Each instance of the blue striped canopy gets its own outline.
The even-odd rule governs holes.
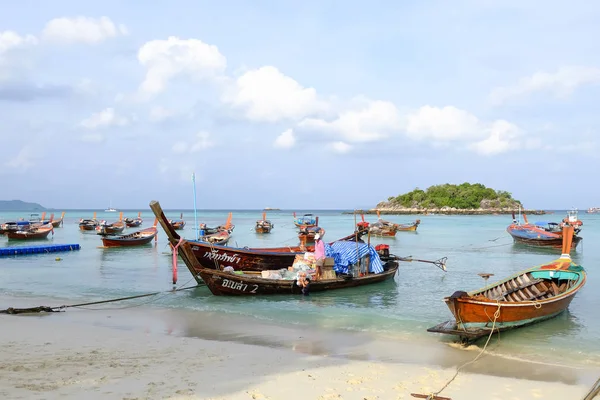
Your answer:
[[[325,251],[326,257],[332,257],[334,260],[334,270],[339,273],[348,273],[348,267],[353,264],[356,264],[360,258],[370,254],[370,262],[369,271],[373,273],[380,273],[384,271],[382,263],[378,253],[373,247],[363,243],[359,243],[346,241],[338,241],[331,244],[325,244]]]

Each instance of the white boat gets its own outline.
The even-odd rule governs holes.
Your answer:
[[[587,213],[600,213],[600,207],[592,207],[587,210]]]
[[[116,212],[118,211],[114,208],[111,207],[107,209],[106,208],[105,212]]]

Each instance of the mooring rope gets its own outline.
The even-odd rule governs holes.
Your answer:
[[[492,323],[492,327],[485,344],[482,349],[474,359],[467,362],[461,365],[457,368],[455,373],[453,377],[447,381],[445,385],[439,390],[435,392],[430,393],[426,400],[433,400],[455,380],[459,373],[462,368],[477,361],[485,351],[487,347],[494,332],[495,325],[497,320],[500,316],[501,304],[497,300],[498,308],[494,314],[494,318]]]
[[[40,312],[61,312],[68,308],[77,308],[89,310],[109,310],[124,309],[142,306],[165,297],[167,294],[184,290],[192,289],[198,287],[199,285],[182,287],[166,291],[162,291],[113,299],[83,303],[51,307],[43,306],[19,309],[18,308],[10,307],[4,310],[0,310],[0,314],[16,314]],[[95,305],[116,302],[159,295],[160,294],[164,295],[154,299],[133,305],[123,307],[107,308],[85,308],[85,306]],[[184,286],[194,279],[193,278],[184,283]]]
[[[599,378],[592,387],[588,393],[587,393],[583,399],[584,400],[591,400],[595,398],[599,393],[600,395],[600,378]]]

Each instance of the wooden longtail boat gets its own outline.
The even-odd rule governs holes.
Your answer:
[[[295,226],[301,229],[316,226],[318,226],[318,222],[319,218],[318,216],[316,217],[312,214],[305,214],[301,217],[296,217],[296,213],[294,212],[293,214],[294,218],[294,222]]]
[[[176,230],[180,230],[184,229],[186,223],[183,219],[183,213],[181,213],[180,218],[179,220],[173,220],[175,219],[168,220],[168,223]]]
[[[158,231],[156,227],[158,221],[156,218],[153,226],[136,232],[124,235],[104,236],[102,238],[103,246],[108,247],[124,247],[139,246],[147,244],[157,237]]]
[[[302,293],[302,288],[298,285],[296,280],[272,279],[267,279],[257,275],[254,276],[246,274],[242,275],[218,270],[196,267],[192,264],[189,268],[192,273],[197,270],[203,281],[214,295],[266,295],[277,294],[296,295]],[[382,282],[393,278],[398,269],[399,265],[397,261],[388,261],[384,267],[384,272],[368,274],[358,277],[338,277],[331,279],[323,279],[310,281],[310,292],[315,292],[360,286]]]
[[[274,224],[270,221],[266,219],[266,212],[263,212],[261,220],[256,221],[255,229],[256,233],[270,233],[273,228],[274,228]]]
[[[299,241],[301,246],[314,245],[315,239],[315,234],[320,233],[322,237],[326,231],[318,226],[309,227],[301,228],[298,234]]]
[[[54,228],[57,228],[63,225],[65,213],[64,210],[61,215],[60,219],[54,220],[52,216],[51,218],[52,222],[51,222]]]
[[[227,265],[234,265],[236,269],[247,271],[255,271],[272,270],[286,268],[293,264],[296,255],[313,250],[311,247],[290,246],[271,248],[244,248],[221,246],[199,241],[188,241],[190,249],[200,266],[204,268],[217,268],[221,269]],[[150,207],[159,221],[162,227],[165,231],[172,246],[176,246],[179,242],[181,238],[175,231],[169,221],[164,215],[163,211],[158,202],[152,200]],[[356,232],[351,235],[340,239],[352,241],[356,240],[361,241],[361,237],[366,232]]]
[[[227,219],[225,224],[220,225],[216,227],[209,227],[204,223],[199,224],[199,230],[205,235],[209,235],[218,233],[222,231],[227,231],[227,233],[232,234],[235,226],[232,222],[232,213],[230,212]]]
[[[100,222],[96,219],[96,212],[93,213],[93,218],[91,219],[80,219],[79,224],[79,229],[83,231],[93,231],[98,226]]]
[[[357,224],[358,229],[369,229],[371,236],[390,237],[394,237],[398,231],[408,231],[415,232],[417,229],[421,221],[418,219],[411,223],[400,224],[394,223],[381,219],[379,211],[377,211],[378,221],[372,224],[366,221],[363,214],[361,214],[362,221]]]
[[[125,224],[123,220],[123,212],[120,212],[120,216],[118,221],[109,224],[105,221],[103,221],[95,228],[98,235],[117,235],[122,233],[125,228]]]
[[[29,221],[23,221],[14,221],[6,222],[1,225],[0,226],[0,234],[4,234],[8,232],[28,229],[31,225]]]
[[[200,239],[201,241],[209,243],[213,245],[219,245],[223,246],[227,244],[230,238],[230,234],[227,230],[223,230],[215,233],[201,236]]]
[[[52,224],[49,223],[41,226],[37,226],[31,227],[25,230],[11,231],[7,232],[6,235],[9,239],[20,240],[24,240],[43,239],[47,238],[50,233],[54,233]]]
[[[127,227],[138,227],[142,225],[143,221],[143,220],[141,217],[141,212],[139,212],[137,217],[135,218],[125,218],[125,220],[124,221]]]
[[[563,241],[563,227],[567,225],[574,227],[574,234],[571,244],[574,250],[582,239],[578,234],[581,231],[582,223],[578,218],[576,209],[568,212],[567,216],[561,223],[547,222],[543,222],[529,223],[525,214],[522,214],[525,222],[524,224],[520,223],[515,217],[513,212],[513,223],[507,227],[507,231],[512,237],[515,242],[528,245],[540,247],[544,247],[561,248]]]
[[[472,292],[458,291],[444,300],[455,318],[428,329],[429,332],[445,333],[459,336],[463,342],[473,341],[495,332],[524,326],[554,317],[566,310],[576,294],[586,283],[586,272],[582,267],[572,262],[569,254],[574,228],[566,225],[563,229],[563,244],[560,258],[549,263],[519,272],[503,280]]]

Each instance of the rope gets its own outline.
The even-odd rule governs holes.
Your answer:
[[[141,306],[164,297],[168,294],[174,292],[196,288],[198,285],[194,286],[176,288],[168,291],[163,291],[131,296],[114,299],[105,300],[83,303],[68,305],[64,305],[52,307],[38,307],[23,309],[16,309],[12,307],[5,310],[0,310],[0,314],[17,314],[31,312],[59,312],[69,308],[77,308],[89,310],[110,310],[131,308]],[[111,308],[85,308],[85,306],[109,303],[134,299],[159,295],[160,294],[164,295],[154,299],[133,305],[123,307]],[[186,285],[194,279],[192,278],[183,285]]]
[[[595,383],[590,390],[583,399],[584,400],[591,400],[595,398],[599,393],[600,395],[600,377]]]
[[[485,351],[487,347],[494,332],[495,326],[497,320],[500,316],[501,305],[499,301],[497,301],[498,308],[494,314],[494,318],[492,322],[492,327],[485,344],[482,349],[474,359],[463,364],[457,368],[455,374],[439,391],[430,393],[426,400],[434,400],[436,396],[440,394],[444,390],[453,382],[458,375],[461,369],[468,365],[469,365],[477,361]]]

